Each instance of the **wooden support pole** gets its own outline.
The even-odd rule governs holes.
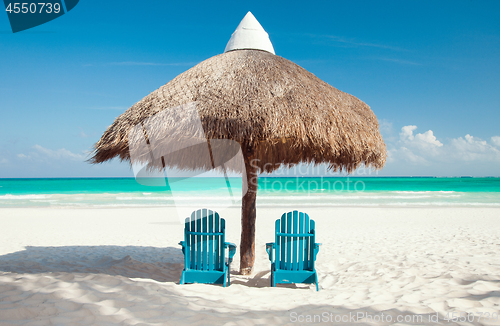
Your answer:
[[[255,233],[256,211],[256,206],[258,167],[252,164],[252,161],[247,154],[246,151],[243,151],[244,155],[245,168],[246,172],[243,176],[243,191],[248,190],[243,194],[242,201],[241,232],[240,253],[240,273],[243,275],[247,275],[251,274],[255,259]]]

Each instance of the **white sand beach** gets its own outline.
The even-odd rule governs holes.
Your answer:
[[[0,325],[307,325],[311,324],[368,325],[499,325],[500,283],[500,208],[319,208],[303,209],[316,221],[318,242],[322,243],[317,262],[320,291],[309,285],[269,287],[270,265],[264,243],[274,241],[274,221],[283,213],[283,209],[261,208],[257,210],[257,241],[254,273],[248,277],[238,276],[239,254],[238,250],[232,266],[231,287],[199,284],[178,285],[183,265],[183,256],[178,242],[183,239],[183,229],[173,208],[133,208],[94,209],[54,208],[32,209],[24,208],[0,209]],[[239,208],[225,212],[227,241],[239,244],[240,235]],[[443,321],[446,315],[458,317],[456,321]]]

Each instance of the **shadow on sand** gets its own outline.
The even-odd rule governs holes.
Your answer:
[[[55,273],[48,279],[46,274],[36,278],[25,275],[2,275],[4,282],[0,282],[0,301],[9,302],[9,309],[4,310],[4,322],[36,319],[42,324],[49,324],[61,317],[67,322],[75,318],[84,318],[77,312],[83,309],[89,313],[88,324],[122,324],[124,316],[110,314],[102,307],[100,302],[111,302],[118,307],[106,308],[119,310],[120,306],[129,307],[134,301],[134,309],[129,311],[127,317],[135,323],[169,323],[181,325],[207,325],[209,320],[218,324],[233,323],[295,325],[315,324],[362,325],[457,325],[452,322],[432,320],[437,314],[417,314],[395,309],[379,310],[368,307],[357,309],[327,304],[301,304],[289,309],[251,310],[226,302],[222,310],[214,307],[213,296],[220,296],[220,301],[229,294],[220,287],[212,287],[208,299],[187,287],[173,287],[167,284],[126,280],[112,280],[108,276],[122,276],[128,278],[141,278],[164,282],[178,283],[184,266],[182,249],[170,247],[165,248],[134,246],[85,246],[39,247],[31,246],[22,251],[0,256],[0,271],[19,274],[36,274]],[[249,277],[244,277],[232,272],[232,284],[238,284],[251,288],[262,288],[269,287],[270,271],[264,271]],[[276,292],[268,288],[257,292],[269,295]],[[293,291],[299,301],[305,293],[301,291]],[[299,288],[303,286],[290,284],[278,287]],[[252,300],[258,298],[253,290],[248,289]],[[117,283],[121,286],[122,290],[110,291]],[[318,294],[306,287],[316,297],[328,293]],[[492,291],[488,296],[498,296],[498,292]],[[182,290],[188,290],[189,295],[183,295]],[[481,325],[476,320],[470,325]],[[70,282],[71,291],[65,290]],[[67,297],[70,292],[76,297]],[[380,323],[383,314],[386,319]],[[91,301],[83,304],[83,299]],[[404,318],[399,323],[396,318]],[[66,309],[59,309],[61,305]]]
[[[150,279],[161,282],[173,282],[178,284],[184,267],[184,257],[180,248],[166,247],[167,248],[134,246],[79,246],[45,247],[28,246],[22,251],[0,256],[0,271],[24,274],[35,274],[55,272],[69,273],[86,273],[118,275],[130,278],[141,278]],[[262,288],[270,286],[270,271],[263,271],[250,276],[240,276],[232,264],[231,283],[251,287]],[[291,288],[300,288],[309,289],[309,285],[279,284],[278,287]]]
[[[28,246],[22,251],[0,256],[0,271],[24,274],[54,273],[58,272],[67,273],[86,273],[116,275],[132,278],[141,278],[150,279],[161,282],[173,282],[178,284],[184,267],[184,257],[180,248],[166,247],[165,248],[136,246],[76,246],[46,247]],[[245,286],[262,288],[270,286],[270,272],[266,271],[250,276],[242,276],[234,269],[231,273],[231,284],[240,284]],[[297,288],[294,284],[283,284],[278,287]]]
[[[16,273],[27,273],[34,274],[52,272],[75,273],[96,273],[112,275],[119,275],[129,278],[147,278],[162,282],[178,282],[183,268],[183,255],[180,248],[168,247],[164,248],[135,246],[79,246],[45,247],[28,246],[22,251],[0,256],[0,271]]]

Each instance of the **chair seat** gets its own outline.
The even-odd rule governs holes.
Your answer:
[[[226,277],[226,271],[209,271],[189,270],[185,270],[182,275],[180,284],[189,283],[194,283],[215,284],[223,284]]]
[[[274,279],[276,283],[316,283],[316,271],[294,271],[276,270],[273,274]]]

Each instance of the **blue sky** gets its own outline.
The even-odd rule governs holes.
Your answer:
[[[277,54],[297,63],[333,86],[365,101],[378,117],[382,134],[389,150],[388,162],[379,175],[500,176],[500,18],[500,1],[360,1],[288,2],[233,1],[229,2],[111,1],[82,0],[73,10],[59,18],[29,30],[12,34],[6,13],[0,14],[0,177],[134,176],[128,165],[117,161],[94,166],[85,162],[93,145],[116,117],[145,96],[196,64],[223,51],[231,35],[247,11],[251,11],[269,34]]]

